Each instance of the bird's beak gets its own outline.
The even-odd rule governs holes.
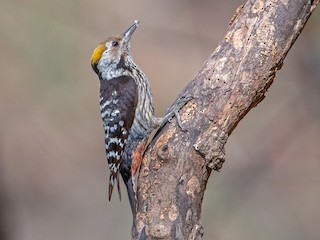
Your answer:
[[[124,43],[126,46],[129,42],[131,38],[131,36],[135,30],[137,28],[140,21],[139,20],[135,20],[134,24],[127,29],[123,34],[124,39]]]

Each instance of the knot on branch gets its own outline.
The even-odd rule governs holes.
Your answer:
[[[172,154],[173,149],[172,148],[172,147],[168,145],[170,144],[165,144],[163,145],[159,148],[157,152],[157,156],[162,160],[168,160]]]
[[[152,239],[161,239],[168,238],[170,235],[170,227],[167,226],[163,224],[157,224],[155,225],[151,225],[150,234]]]
[[[191,234],[189,238],[191,240],[201,240],[203,236],[204,233],[203,228],[201,225],[197,224],[196,223],[192,230]]]
[[[229,135],[217,127],[213,127],[208,130],[199,136],[199,137],[196,144],[194,144],[194,149],[201,154],[205,158],[207,167],[211,168],[217,171],[221,169],[223,164],[225,160],[225,147],[224,149],[225,143],[226,143]]]

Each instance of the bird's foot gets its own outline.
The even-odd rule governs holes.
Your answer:
[[[165,124],[167,122],[171,122],[174,116],[175,118],[176,116],[177,123],[181,130],[183,131],[187,131],[187,129],[184,129],[182,125],[181,118],[179,113],[180,109],[188,103],[194,97],[188,96],[183,96],[177,100],[175,104],[168,109],[165,116],[162,120],[160,127],[161,129]]]

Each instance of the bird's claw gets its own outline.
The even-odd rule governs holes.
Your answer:
[[[188,103],[194,97],[188,96],[184,96],[177,100],[176,104],[175,104],[168,109],[166,114],[161,125],[161,128],[166,122],[170,122],[171,123],[173,117],[176,117],[177,123],[181,130],[183,131],[187,131],[187,129],[184,129],[182,125],[181,118],[179,113],[180,109]]]

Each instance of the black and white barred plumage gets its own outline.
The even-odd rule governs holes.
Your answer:
[[[109,201],[111,198],[113,187],[117,183],[120,199],[119,170],[127,187],[129,199],[134,212],[134,181],[133,176],[137,171],[139,167],[141,159],[141,155],[144,149],[148,136],[153,129],[159,125],[161,119],[154,116],[153,99],[148,80],[145,75],[132,60],[130,48],[130,37],[139,24],[137,20],[123,35],[110,37],[99,45],[94,51],[92,56],[91,63],[92,67],[99,77],[100,81],[100,108],[105,135],[105,142],[106,154],[110,171],[109,196]]]

